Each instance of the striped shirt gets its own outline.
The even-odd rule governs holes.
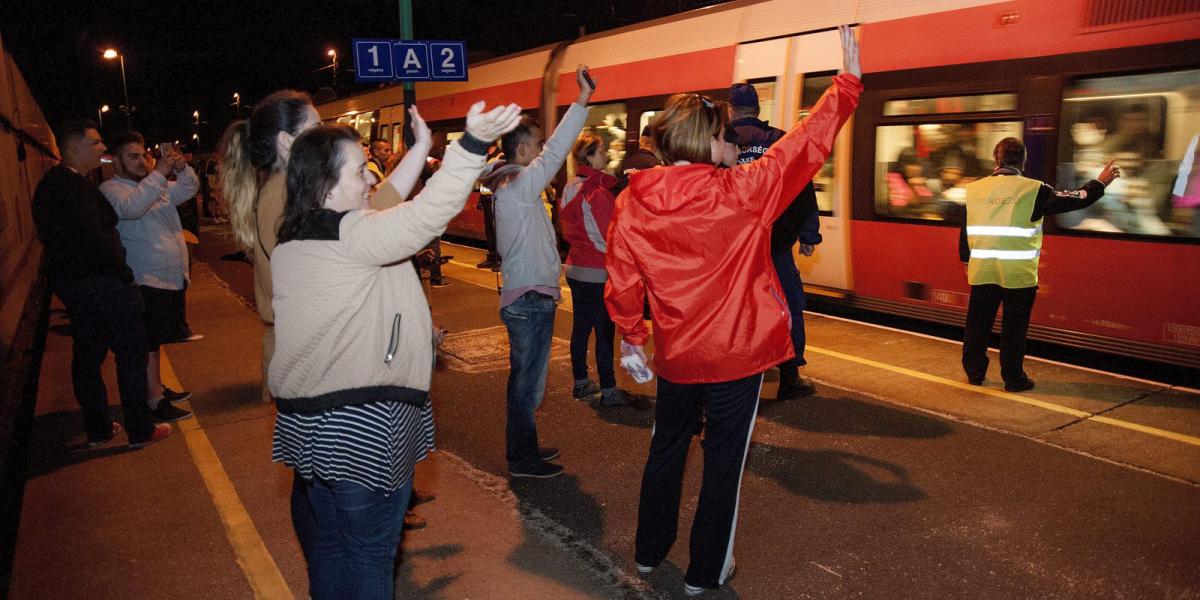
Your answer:
[[[356,482],[371,489],[386,492],[394,491],[411,480],[415,463],[425,458],[428,452],[434,449],[434,427],[431,406],[421,408],[394,401],[340,407],[310,414],[295,413],[277,414],[273,438],[272,461],[285,463],[306,480],[320,479]]]

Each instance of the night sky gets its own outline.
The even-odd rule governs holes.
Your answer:
[[[353,37],[399,38],[399,6],[396,0],[317,2],[198,1],[192,2],[0,0],[0,33],[51,124],[73,117],[97,117],[98,107],[123,105],[119,64],[100,57],[104,48],[114,47],[124,54],[134,129],[142,132],[150,143],[166,139],[191,140],[194,110],[201,111],[201,151],[212,147],[226,125],[234,118],[233,92],[241,93],[243,117],[252,103],[278,89],[290,87],[313,92],[334,82],[328,64],[327,49],[337,49],[341,70],[336,91],[343,96],[373,87],[353,81],[350,41]],[[416,39],[466,39],[471,60],[481,60],[577,37],[581,27],[592,33],[719,2],[699,0],[412,0]],[[104,114],[104,130],[109,134],[125,127],[123,115],[111,112]]]

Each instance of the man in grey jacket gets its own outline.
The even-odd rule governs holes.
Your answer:
[[[484,184],[494,191],[497,249],[502,258],[501,266],[504,285],[500,301],[500,316],[508,331],[510,347],[510,372],[507,384],[506,454],[510,475],[514,477],[550,478],[562,474],[562,466],[550,463],[560,454],[554,448],[539,448],[535,416],[545,388],[557,301],[560,297],[559,282],[561,267],[554,228],[541,194],[562,166],[587,117],[586,106],[594,89],[583,65],[576,72],[579,94],[548,141],[537,120],[525,118],[518,127],[500,139],[507,163],[494,169]]]

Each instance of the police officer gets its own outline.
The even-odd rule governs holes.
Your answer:
[[[1009,137],[999,141],[994,150],[996,167],[992,174],[966,186],[966,222],[960,237],[960,257],[966,263],[971,292],[964,335],[962,363],[970,384],[982,385],[989,362],[986,352],[990,331],[1000,304],[1004,305],[1000,349],[1001,373],[1007,391],[1018,392],[1032,389],[1035,383],[1022,371],[1028,325],[1038,286],[1038,261],[1042,243],[1042,217],[1086,208],[1102,197],[1106,186],[1119,176],[1119,169],[1110,160],[1095,180],[1074,191],[1057,191],[1046,184],[1023,176],[1027,150],[1020,139]]]

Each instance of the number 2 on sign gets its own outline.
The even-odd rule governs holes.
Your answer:
[[[371,54],[372,59],[373,67],[379,67],[378,46],[370,46],[367,51]]]
[[[441,65],[443,69],[454,69],[455,67],[453,59],[454,57],[454,53],[452,49],[448,48],[442,48],[441,53],[444,58],[442,65]]]

